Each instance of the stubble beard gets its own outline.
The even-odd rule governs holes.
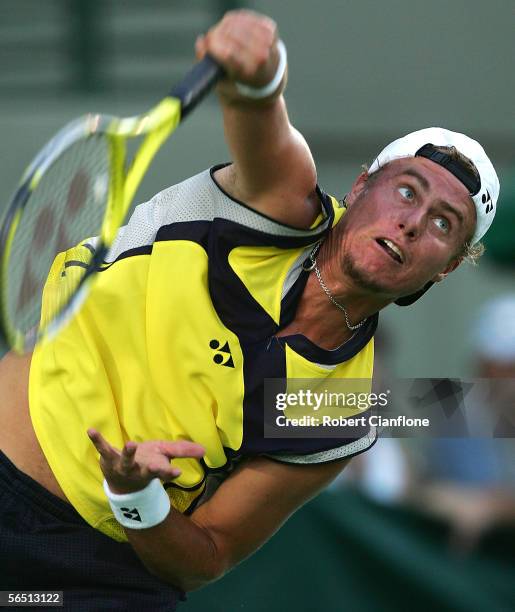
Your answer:
[[[360,288],[376,294],[390,294],[391,292],[382,284],[377,279],[371,278],[371,275],[367,271],[360,268],[349,253],[344,253],[342,261],[342,268],[345,274]]]

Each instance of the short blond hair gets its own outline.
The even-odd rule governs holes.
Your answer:
[[[460,257],[465,261],[472,265],[477,266],[479,262],[480,257],[484,254],[485,248],[482,242],[478,242],[474,244],[470,244],[469,242],[466,242],[463,248],[457,256]]]

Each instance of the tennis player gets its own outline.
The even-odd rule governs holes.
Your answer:
[[[172,609],[180,594],[215,580],[262,545],[294,511],[325,487],[355,454],[369,449],[376,433],[367,427],[342,437],[264,437],[264,379],[306,380],[371,379],[374,335],[380,310],[391,303],[409,304],[455,269],[464,258],[477,256],[479,241],[493,219],[499,186],[493,166],[479,144],[466,136],[434,127],[412,133],[388,145],[350,187],[343,204],[318,188],[315,165],[305,139],[290,125],[282,93],[286,82],[286,50],[271,19],[246,11],[230,12],[196,43],[198,57],[210,52],[228,72],[218,90],[232,163],[216,166],[164,191],[139,207],[119,234],[86,304],[54,342],[39,346],[29,358],[6,357],[0,364],[1,532],[3,588],[52,588],[64,590],[71,609],[94,609],[125,596],[124,609]]]

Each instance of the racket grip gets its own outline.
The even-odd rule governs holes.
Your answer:
[[[172,88],[169,95],[173,97],[178,98],[181,102],[181,120],[195,108],[195,107],[221,78],[224,76],[224,70],[211,56],[207,55],[195,65],[177,85]]]

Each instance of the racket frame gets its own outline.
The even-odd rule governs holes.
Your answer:
[[[179,84],[158,105],[141,115],[123,118],[100,114],[90,114],[74,120],[62,128],[39,152],[25,171],[8,207],[0,233],[0,335],[15,352],[22,354],[32,350],[36,343],[51,340],[56,334],[77,311],[85,300],[96,271],[101,267],[119,229],[124,222],[137,189],[151,162],[159,149],[185,116],[193,109],[223,75],[223,71],[210,56],[206,56],[202,61],[196,64]],[[24,332],[11,323],[8,307],[8,267],[13,244],[27,203],[48,170],[71,146],[85,139],[100,136],[105,137],[108,145],[109,171],[107,201],[94,255],[68,302],[44,328],[37,327]],[[126,146],[128,139],[138,137],[143,139],[126,170]]]

